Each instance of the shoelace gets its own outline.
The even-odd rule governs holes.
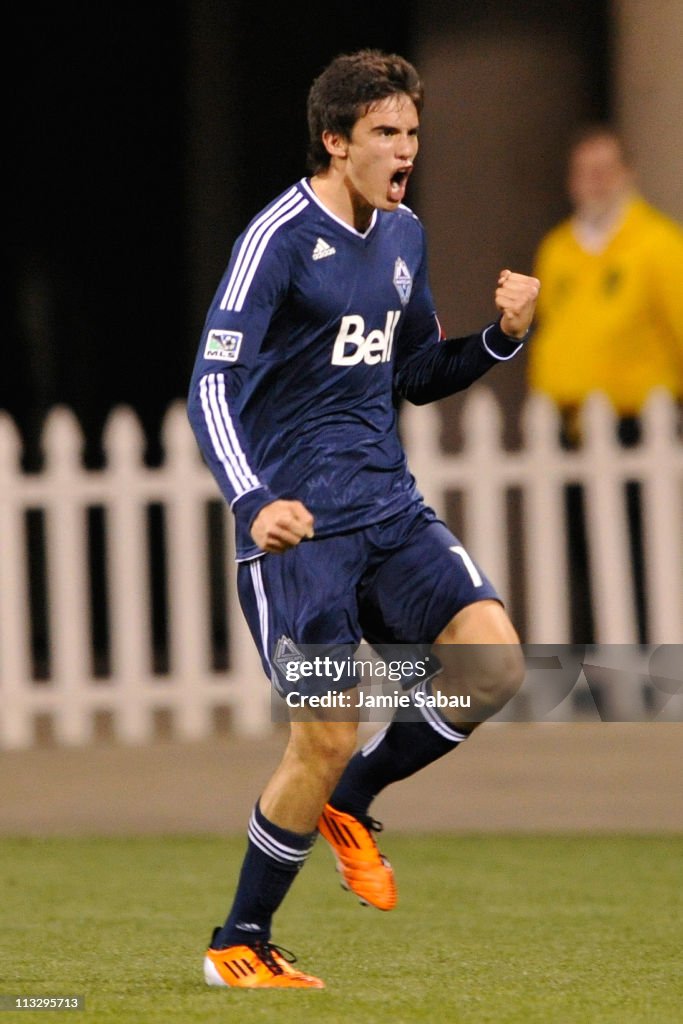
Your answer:
[[[357,820],[370,832],[374,832],[379,833],[383,831],[383,824],[377,820],[368,815],[358,815]]]
[[[279,954],[287,963],[292,964],[297,961],[297,957],[290,951],[273,943],[256,942],[253,947],[259,957],[270,970],[274,974],[283,974],[284,970],[274,957],[274,953]]]
[[[369,832],[379,833],[383,831],[383,824],[377,820],[368,815],[357,818]],[[391,866],[390,861],[382,854],[378,851],[382,864],[386,867],[390,868]]]

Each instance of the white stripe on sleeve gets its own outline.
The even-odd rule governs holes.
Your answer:
[[[308,205],[309,201],[303,197],[295,185],[289,192],[257,218],[246,233],[219,307],[223,310],[241,311],[249,287],[267,244],[273,233],[283,224],[296,215]]]
[[[221,379],[222,393],[217,395],[217,374],[207,374],[200,380],[200,397],[206,425],[217,458],[223,466],[232,488],[238,497],[262,485],[250,468],[235,432],[224,390],[224,383]]]
[[[260,245],[245,274],[242,286],[233,309],[238,313],[242,310],[248,291],[261,259],[269,241],[276,230],[303,210],[308,204],[308,200],[302,198],[300,202],[295,207],[272,224],[262,238]]]

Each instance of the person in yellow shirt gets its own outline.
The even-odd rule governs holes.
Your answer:
[[[636,444],[640,435],[638,415],[653,388],[664,388],[679,400],[683,399],[683,227],[645,201],[637,191],[633,170],[621,139],[609,126],[597,125],[583,129],[570,147],[567,186],[573,213],[544,236],[537,250],[533,274],[543,282],[538,302],[538,327],[529,353],[528,380],[531,390],[550,395],[561,411],[564,443],[570,447],[580,443],[580,408],[591,392],[604,392],[618,414],[618,437],[624,445]],[[567,488],[567,505],[572,601],[572,639],[576,642],[594,641],[581,487]],[[635,481],[627,489],[635,601],[641,642],[647,634],[639,486]]]
[[[569,417],[593,391],[602,391],[609,397],[620,417],[637,417],[652,388],[663,387],[680,399],[683,395],[683,227],[647,203],[635,190],[633,173],[619,137],[608,128],[598,126],[586,130],[572,146],[569,163],[568,188],[574,214],[550,231],[538,247],[535,274],[543,283],[538,304],[538,326],[529,357],[529,381],[531,388],[548,394]]]

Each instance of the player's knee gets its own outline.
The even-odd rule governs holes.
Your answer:
[[[335,783],[356,749],[357,725],[353,723],[335,723],[316,723],[307,729],[301,730],[296,742],[297,753],[301,760],[305,761],[318,777],[325,777]]]
[[[356,738],[356,727],[345,729],[335,725],[333,729],[326,731],[322,737],[318,737],[316,751],[318,760],[322,760],[325,764],[329,764],[334,770],[339,767],[343,769],[355,750]]]
[[[521,648],[515,645],[498,645],[494,654],[486,658],[479,671],[473,674],[471,685],[473,703],[486,715],[494,714],[505,706],[519,690],[525,678],[525,664]]]

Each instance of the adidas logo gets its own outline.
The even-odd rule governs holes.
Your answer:
[[[312,252],[312,259],[315,261],[334,255],[336,253],[336,249],[321,238],[319,236]]]

